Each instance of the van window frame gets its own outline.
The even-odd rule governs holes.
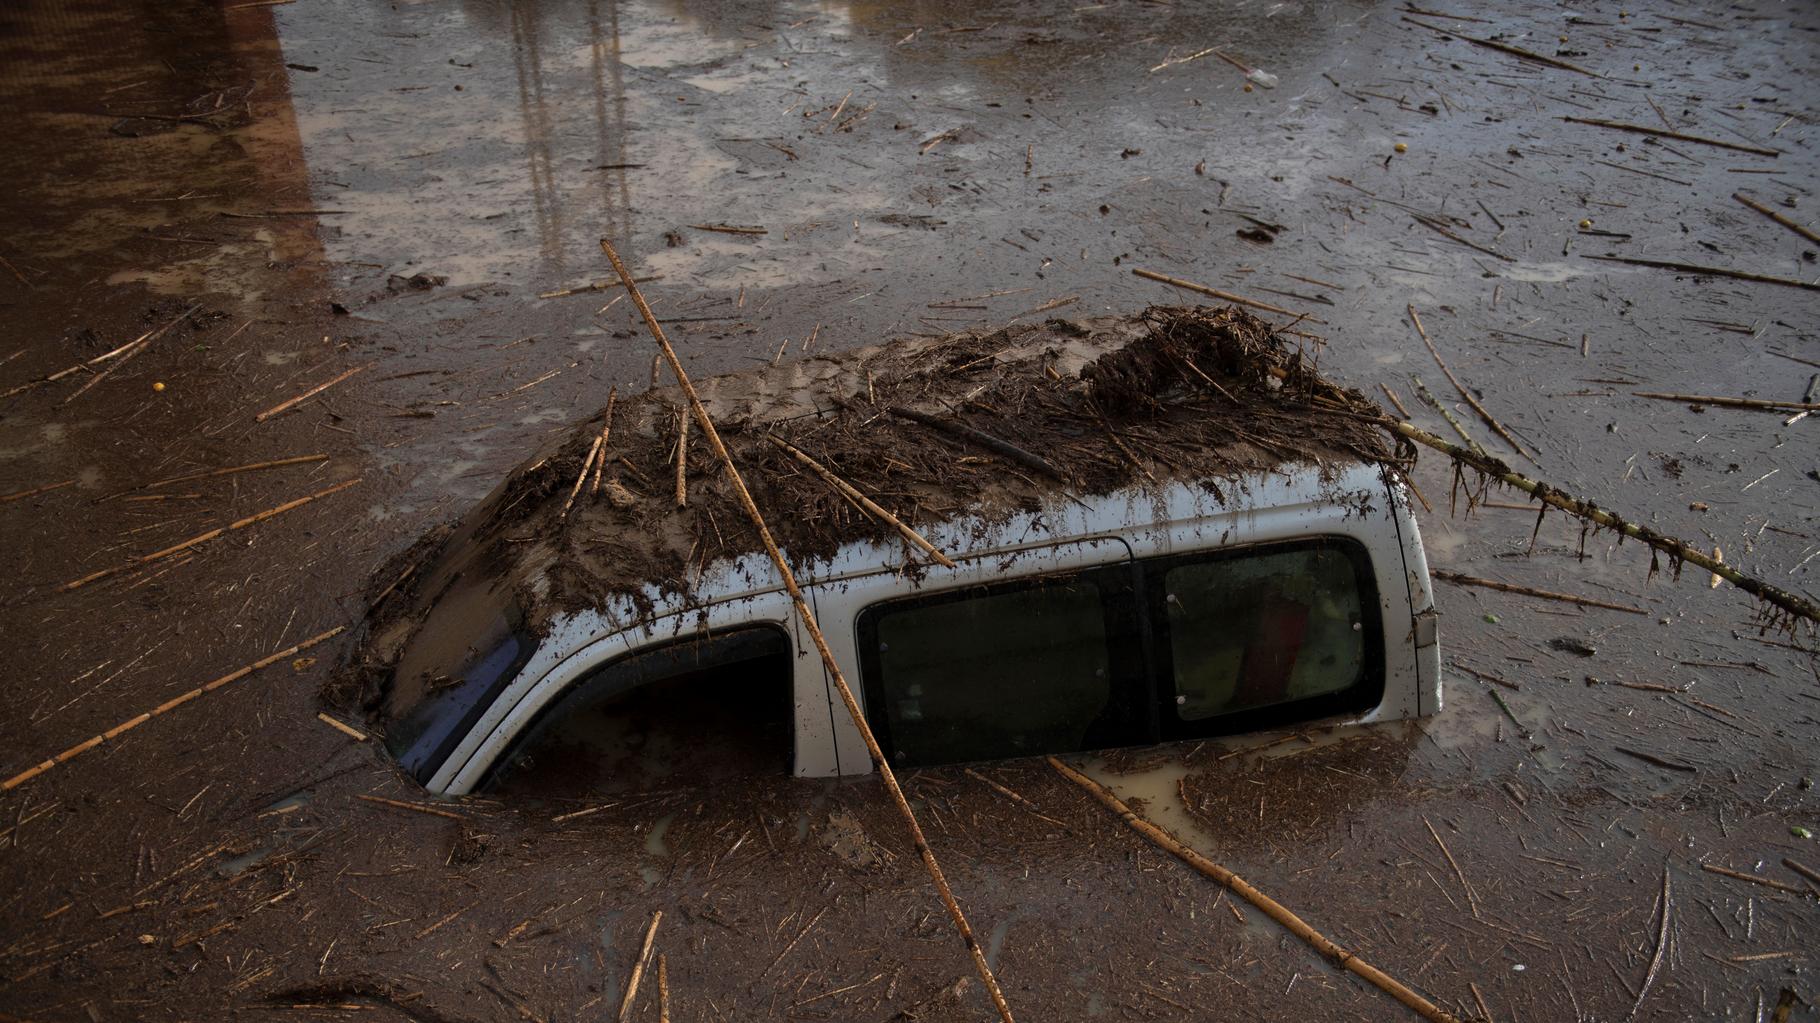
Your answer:
[[[878,619],[884,614],[1034,588],[1046,584],[1089,576],[1100,587],[1108,637],[1115,639],[1108,651],[1113,703],[1120,705],[1126,733],[1115,744],[1094,746],[1094,750],[1119,749],[1249,732],[1371,709],[1382,702],[1387,681],[1380,591],[1369,548],[1356,538],[1338,534],[1326,535],[1111,561],[1089,566],[876,601],[861,608],[855,617],[856,645],[868,723],[894,767],[936,766],[899,753],[893,741],[889,705],[878,647]],[[1167,573],[1175,567],[1319,549],[1338,549],[1352,565],[1359,604],[1363,660],[1359,677],[1345,689],[1293,701],[1184,721],[1176,712],[1176,691],[1167,606]],[[1131,604],[1114,608],[1115,594]]]
[[[788,661],[788,696],[793,708],[796,682],[796,645],[789,631],[778,623],[754,621],[703,634],[684,636],[658,641],[620,653],[587,670],[542,706],[489,763],[471,791],[483,793],[495,787],[512,764],[559,722],[593,699],[606,679],[614,692],[605,698],[611,699],[682,674],[756,660],[774,651],[760,648],[763,643],[776,642]],[[792,726],[789,762],[795,761],[796,729]]]

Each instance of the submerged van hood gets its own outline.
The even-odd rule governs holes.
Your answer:
[[[807,469],[779,440],[806,454],[911,526],[964,517],[987,525],[1041,507],[1043,502],[1180,481],[1227,500],[1234,480],[1291,463],[1394,463],[1389,437],[1371,422],[1384,413],[1362,393],[1323,381],[1284,337],[1242,309],[1151,308],[1138,316],[1064,320],[892,342],[699,381],[696,387],[782,549],[797,565],[810,565],[854,541],[887,541],[898,535]],[[704,572],[762,549],[711,452],[694,434],[678,445],[685,398],[673,385],[607,401],[596,413],[545,443],[454,526],[434,532],[379,573],[365,640],[341,682],[344,697],[356,688],[395,746],[433,747],[435,734],[460,724],[421,709],[485,703],[485,689],[516,671],[556,614],[665,590],[689,598]],[[684,504],[676,500],[678,446],[684,447]]]

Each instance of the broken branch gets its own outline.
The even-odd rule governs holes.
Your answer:
[[[943,567],[955,569],[954,563],[942,552],[912,528],[804,452],[775,436],[769,436],[771,441],[809,469],[835,490],[881,521],[897,530],[904,538]]]

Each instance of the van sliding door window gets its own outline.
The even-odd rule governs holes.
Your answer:
[[[1148,714],[1141,671],[1142,655],[1128,565],[957,591],[874,606],[860,616],[859,627],[870,719],[893,763],[915,766],[1076,751],[1148,741]]]
[[[1174,559],[1152,569],[1153,585],[1159,585],[1166,639],[1159,643],[1164,732],[1175,738],[1235,731],[1375,706],[1382,694],[1382,637],[1368,555],[1351,541],[1333,541]]]

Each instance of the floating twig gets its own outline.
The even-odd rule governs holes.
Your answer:
[[[325,713],[319,712],[317,716],[319,720],[357,742],[363,742],[368,739],[368,735],[332,717]]]
[[[616,280],[593,282],[586,285],[540,293],[537,297],[541,299],[548,299],[602,291],[623,286],[623,282]],[[651,275],[635,278],[636,282],[643,283],[661,280],[664,275]]]
[[[1604,76],[1570,63],[1514,46],[1493,40],[1468,36],[1447,28],[1426,24],[1413,18],[1403,17],[1403,21],[1485,48],[1508,54],[1535,63],[1577,73],[1591,77],[1600,78]]]
[[[1650,764],[1666,769],[1689,773],[1698,773],[1698,767],[1666,759],[1651,753],[1620,746],[1611,747],[1618,752]]]
[[[466,820],[464,816],[450,810],[366,794],[356,794],[356,798],[375,804],[457,820]]]
[[[1676,131],[1601,119],[1564,116],[1562,121],[1645,135],[1668,138],[1775,158],[1781,154],[1778,150],[1698,136]]]
[[[279,404],[255,416],[255,423],[261,423],[290,409],[370,367],[369,364],[350,369],[323,383],[318,385],[303,393]]]
[[[776,436],[769,436],[769,440],[812,471],[831,487],[865,511],[896,530],[909,542],[943,567],[956,568],[955,564],[941,551],[914,529],[807,454]]]
[[[1437,364],[1465,401],[1493,431],[1533,464],[1537,464],[1535,457],[1506,430],[1455,376],[1442,358],[1426,331],[1414,306],[1410,304],[1406,306],[1413,323]]]
[[[209,692],[220,688],[329,639],[344,631],[345,626],[337,626],[292,646],[269,655],[168,700],[154,708],[92,737],[0,783],[0,792],[12,790],[27,781],[154,718],[162,715]]]
[[[1798,886],[1777,880],[1734,870],[1702,862],[1701,866],[1704,871],[1799,895],[1810,895],[1809,891]]]
[[[677,406],[678,436],[675,461],[674,501],[677,508],[687,507],[687,448],[689,436],[689,418],[687,409]]]
[[[1281,307],[1251,299],[1210,287],[1141,268],[1132,268],[1134,275],[1178,288],[1203,294],[1225,301],[1281,315],[1305,318],[1308,322],[1325,325],[1325,321]]]
[[[1700,265],[1633,257],[1586,255],[1587,259],[1662,269],[1689,274],[1726,277],[1741,280],[1799,288],[1812,291],[1820,291],[1820,284],[1795,279]]]
[[[865,744],[869,756],[907,829],[943,904],[966,948],[1002,1023],[1013,1023],[1013,1016],[981,946],[956,899],[884,753],[786,559],[772,535],[747,486],[669,340],[609,240],[601,238],[600,247],[619,274],[689,402],[696,422],[720,461],[732,490],[763,544],[850,717]]]
[[[1651,613],[1648,609],[1540,589],[1471,576],[1446,570],[1434,569],[1430,573],[1433,577],[1461,585],[1484,588],[1584,606],[1614,610],[1643,615]]]
[[[1663,870],[1659,927],[1654,952],[1627,1019],[1634,1019],[1645,997],[1651,988],[1657,976],[1667,948],[1672,906],[1668,868],[1665,862]]]
[[[1634,396],[1687,403],[1775,411],[1802,410],[1809,411],[1820,410],[1820,403],[1791,401],[1781,401],[1735,397],[1639,391],[1631,392]]]
[[[81,395],[98,384],[121,366],[146,349],[169,329],[188,317],[201,307],[201,303],[195,303],[177,316],[151,331],[147,332],[124,348],[115,350],[119,353],[118,359],[106,369],[92,377],[60,404],[67,405]]]
[[[79,588],[90,583],[193,548],[227,533],[247,527],[353,486],[360,482],[360,478],[354,478],[305,496],[213,529],[157,551],[134,558],[123,564],[94,572],[61,585],[58,589],[65,592]]]
[[[631,972],[617,1018],[620,1023],[625,1023],[630,1017],[642,976],[651,955],[655,936],[663,915],[662,910],[655,910],[642,943],[642,948]]]
[[[75,484],[76,479],[69,479],[55,483],[27,489],[0,496],[0,504],[7,503],[54,491]]]
[[[1051,756],[1046,759],[1056,771],[1080,786],[1129,825],[1161,848],[1173,854],[1198,871],[1249,902],[1338,966],[1359,976],[1433,1023],[1459,1023],[1458,1019],[1419,994],[1341,947],[1315,930],[1291,911],[1252,886],[1234,873],[1180,842],[1166,830],[1140,816],[1104,786]]]
[[[324,453],[283,458],[236,466],[200,471],[156,481],[139,489],[152,489],[184,482],[302,464],[326,461],[330,456]]]
[[[1733,193],[1734,200],[1760,213],[1812,242],[1820,243],[1820,234],[1768,207],[1740,193]]]
[[[686,225],[692,229],[714,232],[744,235],[763,235],[768,234],[768,229],[756,226],[740,226],[721,224],[692,224]]]

